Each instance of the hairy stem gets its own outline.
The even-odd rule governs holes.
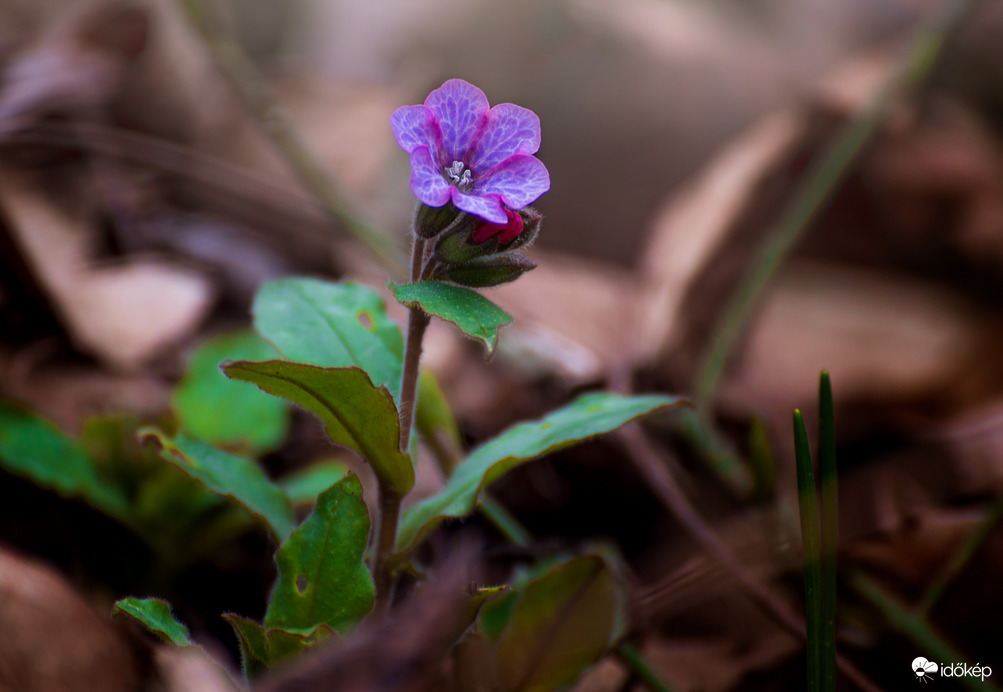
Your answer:
[[[400,409],[400,437],[401,451],[406,453],[409,448],[410,436],[417,397],[417,388],[423,337],[430,320],[430,316],[419,308],[410,308],[407,339],[405,351],[401,390]]]

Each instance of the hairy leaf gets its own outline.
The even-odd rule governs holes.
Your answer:
[[[288,408],[285,402],[265,394],[250,384],[228,380],[218,368],[221,363],[228,360],[262,360],[277,357],[275,349],[253,332],[245,329],[219,335],[208,340],[192,353],[185,374],[172,393],[172,407],[182,427],[193,437],[217,446],[237,447],[254,451],[268,450],[278,445],[285,437],[288,426]]]
[[[231,613],[227,613],[222,616],[232,627],[237,637],[241,653],[243,672],[248,679],[258,676],[274,665],[297,655],[334,635],[334,631],[324,624],[304,631],[295,631],[279,628],[264,627],[250,619]]]
[[[437,316],[456,325],[462,332],[483,343],[490,353],[497,345],[498,329],[511,321],[511,317],[491,301],[475,291],[467,288],[439,282],[422,282],[411,284],[390,284],[390,288],[397,300],[408,307],[419,307],[429,314]]]
[[[321,494],[311,515],[280,548],[276,556],[279,574],[265,617],[265,626],[302,630],[325,624],[338,631],[353,627],[373,606],[374,584],[363,557],[368,540],[370,525],[368,512],[362,497],[361,483],[354,475],[350,474]]]
[[[53,424],[23,407],[7,402],[0,401],[0,465],[12,473],[28,478],[40,486],[53,489],[64,496],[81,498],[97,509],[120,519],[129,519],[129,503],[124,491],[103,481],[97,472],[95,465],[79,443],[59,430]]]
[[[193,644],[186,626],[177,620],[173,615],[170,604],[162,599],[154,598],[127,597],[118,601],[114,605],[112,614],[121,612],[133,617],[164,641],[179,646],[187,646]]]
[[[377,386],[385,386],[397,401],[400,389],[404,343],[399,327],[386,317],[384,300],[369,288],[352,283],[335,283],[303,278],[287,278],[266,283],[258,292],[253,307],[254,325],[258,332],[273,345],[285,359],[325,367],[342,367],[357,366],[366,371]]]
[[[687,403],[678,397],[656,395],[627,397],[606,393],[587,394],[540,420],[516,425],[472,452],[465,462],[459,465],[444,488],[437,494],[413,506],[403,514],[398,537],[398,550],[407,555],[439,522],[447,518],[464,517],[472,511],[482,489],[516,466],[584,440],[610,431],[636,418]]]
[[[404,496],[414,485],[414,474],[410,456],[399,451],[400,437],[398,413],[389,392],[384,388],[377,388],[366,373],[358,368],[326,368],[284,361],[230,363],[223,367],[228,377],[254,383],[267,392],[284,398],[310,411],[321,418],[332,441],[350,448],[359,453],[385,485]]]
[[[203,484],[214,493],[232,498],[253,514],[261,518],[280,540],[285,540],[296,526],[291,504],[284,491],[271,482],[261,469],[251,460],[219,450],[205,443],[180,434],[171,439],[156,429],[143,429],[140,434],[157,440],[161,446],[161,456]]]

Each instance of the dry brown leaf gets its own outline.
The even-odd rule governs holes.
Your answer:
[[[986,339],[985,316],[957,294],[933,284],[830,264],[794,261],[778,278],[751,327],[743,354],[721,396],[727,402],[754,401],[764,408],[779,407],[788,412],[815,400],[819,370],[828,368],[842,400],[865,400],[877,396],[886,401],[924,400],[949,390]]]
[[[140,664],[124,637],[107,620],[100,618],[55,572],[40,564],[0,548],[0,692],[83,692],[88,689],[106,692],[130,692],[139,688]]]
[[[747,225],[750,208],[760,203],[764,183],[788,158],[794,145],[804,136],[804,126],[794,114],[788,113],[769,118],[731,144],[710,163],[696,180],[673,198],[656,219],[652,236],[643,255],[641,270],[650,288],[650,299],[645,311],[640,340],[646,347],[645,355],[654,358],[672,353],[679,349],[692,319],[693,301],[690,292],[715,258]]]
[[[213,295],[211,283],[200,274],[156,260],[138,260],[119,266],[95,267],[89,257],[88,246],[92,231],[85,219],[73,216],[56,207],[53,201],[15,172],[0,168],[0,206],[14,240],[74,341],[84,350],[93,354],[115,368],[130,370],[137,368],[190,334],[211,306]]]

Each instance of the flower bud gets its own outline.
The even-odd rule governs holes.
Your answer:
[[[413,230],[418,236],[427,239],[437,236],[458,221],[462,223],[464,219],[471,219],[470,215],[457,209],[452,202],[448,202],[440,207],[432,207],[420,202],[416,207],[413,225]]]
[[[484,256],[461,264],[446,267],[443,272],[446,279],[466,287],[475,288],[491,287],[514,280],[526,272],[536,267],[536,263],[523,255],[516,253]]]
[[[473,225],[455,225],[441,235],[435,249],[436,259],[445,264],[450,265],[464,263],[476,258],[507,251],[530,243],[539,232],[542,216],[534,210],[528,209],[517,211],[506,209],[507,220],[503,225],[472,217],[477,222]]]
[[[518,211],[518,213],[523,223],[523,230],[511,240],[511,242],[501,248],[504,251],[510,251],[531,244],[537,237],[541,229],[543,216],[531,206]]]

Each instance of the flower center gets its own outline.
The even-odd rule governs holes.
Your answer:
[[[454,161],[450,167],[444,170],[447,176],[455,186],[463,190],[469,189],[472,185],[472,171],[465,166],[461,161]]]

